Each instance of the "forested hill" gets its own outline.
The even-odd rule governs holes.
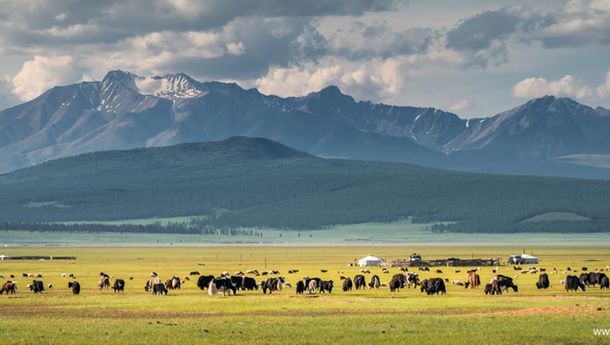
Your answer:
[[[214,227],[232,227],[243,226],[312,229],[339,224],[392,221],[409,217],[421,222],[444,221],[457,222],[453,225],[433,227],[438,231],[510,232],[515,231],[609,231],[610,205],[607,201],[610,190],[610,181],[472,174],[430,169],[406,164],[324,159],[301,152],[267,139],[235,137],[222,141],[120,151],[101,152],[60,159],[0,176],[0,223],[134,219],[139,218],[185,216],[206,216],[207,225]],[[532,222],[526,220],[550,212],[560,212],[579,215],[578,222],[559,219]]]

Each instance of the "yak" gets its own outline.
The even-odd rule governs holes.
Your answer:
[[[582,292],[586,290],[585,284],[579,279],[579,277],[572,275],[568,275],[565,280],[564,282],[564,286],[567,292],[572,291],[578,291],[579,288]]]
[[[545,289],[549,288],[550,284],[548,275],[545,273],[541,274],[540,274],[538,282],[536,282],[536,285],[537,289]]]
[[[379,277],[377,275],[373,275],[369,284],[369,288],[373,289],[378,289],[381,285]]]
[[[334,285],[333,280],[329,280],[327,281],[321,281],[320,284],[319,289],[321,293],[326,293],[324,292],[332,293],[333,285]]]
[[[510,277],[499,274],[496,274],[492,279],[492,284],[496,284],[498,289],[499,288],[501,291],[505,291],[509,288],[513,289],[514,292],[518,292],[518,286],[514,284],[513,279]]]
[[[124,292],[125,286],[126,285],[124,280],[122,279],[115,279],[115,281],[112,288],[115,293],[120,292]]]
[[[391,279],[391,280],[389,284],[390,290],[392,293],[400,290],[400,288],[404,287],[404,285],[401,279],[396,275]]]
[[[365,278],[363,275],[359,274],[355,276],[354,277],[353,281],[355,289],[358,290],[362,288],[364,289],[366,285]]]
[[[400,286],[400,288],[404,288],[407,284],[407,279],[406,275],[401,273],[396,273],[398,274],[393,275],[392,280],[396,280],[399,282]]]
[[[34,280],[31,282],[33,283],[28,286],[31,291],[35,293],[42,293],[44,290],[44,285],[43,281],[39,280]]]
[[[70,288],[71,289],[73,294],[76,295],[80,294],[80,291],[81,287],[79,282],[78,281],[74,281],[72,282],[68,282],[68,288]]]
[[[318,284],[316,280],[314,279],[310,280],[309,279],[309,283],[307,285],[308,292],[311,294],[315,293],[318,289]]]
[[[301,280],[297,282],[296,287],[296,294],[303,294],[305,290],[305,283]]]
[[[15,294],[16,292],[16,283],[12,281],[6,281],[2,286],[0,290],[0,295],[4,293],[9,294]]]
[[[601,284],[601,282],[604,277],[607,277],[605,273],[599,272],[590,272],[588,273],[583,273],[580,275],[580,279],[582,283],[588,286],[602,285]]]
[[[250,291],[254,290],[258,290],[258,286],[256,281],[254,278],[250,277],[243,277],[242,286],[240,287],[244,290],[248,290]]]
[[[481,283],[479,274],[476,273],[476,271],[472,270],[468,272],[468,276],[467,283],[465,286],[466,288],[470,287],[471,288],[477,288],[479,287]]]
[[[233,284],[229,278],[216,278],[209,284],[214,284],[217,290],[222,292],[223,294],[233,292],[233,295],[236,295],[237,289],[237,287]]]
[[[152,285],[152,290],[154,295],[166,295],[168,294],[168,290],[166,286],[162,283],[157,283]]]
[[[284,277],[277,277],[275,278],[269,278],[266,280],[261,282],[261,287],[263,291],[263,295],[267,293],[267,290],[271,295],[274,292],[278,292],[282,290],[282,285],[285,281],[284,282]]]
[[[209,285],[209,283],[216,278],[212,275],[200,275],[197,281],[197,287],[198,287],[202,290],[208,289]]]
[[[343,280],[342,289],[344,292],[351,291],[353,286],[353,282],[352,282],[351,278],[347,277],[349,278],[347,278]]]
[[[427,295],[439,294],[445,294],[446,292],[446,288],[444,282],[442,278],[431,278],[429,279],[425,279],[425,280],[421,282],[421,292],[426,292]]]

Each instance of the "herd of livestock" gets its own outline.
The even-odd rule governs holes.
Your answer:
[[[250,270],[231,274],[224,272],[218,276],[204,275],[197,271],[193,271],[183,278],[173,276],[165,281],[160,278],[156,272],[152,272],[144,287],[145,291],[157,295],[167,295],[169,290],[177,290],[192,277],[197,277],[196,286],[202,290],[207,290],[209,295],[236,295],[238,290],[249,291],[261,289],[264,295],[275,293],[292,286],[279,271],[264,271]],[[406,268],[401,268],[401,272],[393,275],[388,284],[382,284],[380,277],[374,273],[370,278],[368,284],[365,274],[371,274],[370,270],[363,269],[353,277],[341,276],[341,290],[345,292],[369,288],[376,289],[387,287],[393,293],[405,288],[419,287],[421,292],[429,295],[446,294],[446,283],[467,288],[480,288],[481,280],[477,268],[467,271],[467,279],[463,281],[445,279],[437,277],[420,280],[419,272],[410,272]],[[605,272],[609,271],[610,267],[589,271],[587,267],[582,267],[582,272],[578,277],[569,266],[564,272],[568,275],[561,282],[566,291],[585,291],[587,287],[594,287],[598,286],[602,289],[610,289],[609,279]],[[334,286],[333,280],[326,280],[316,277],[304,277],[295,283],[296,294],[332,293]],[[497,273],[493,270],[494,276],[483,288],[485,295],[500,295],[510,289],[518,293],[518,288],[513,279],[519,276],[511,277]],[[112,285],[110,275],[100,271],[98,285],[99,290],[112,290],[117,293],[125,291],[126,283],[124,279],[114,278]],[[539,274],[538,280],[535,284],[537,289],[546,289],[550,287],[550,280],[545,268],[532,267],[526,270],[514,265],[513,269],[522,273]],[[46,289],[41,274],[22,273],[22,277],[35,278],[26,288],[35,293],[41,293]],[[67,285],[73,294],[80,294],[81,286],[74,274],[67,275],[63,272],[60,276],[71,278]],[[17,290],[17,281],[7,280],[0,289],[0,294],[15,294]],[[288,270],[288,274],[297,274],[299,270]],[[429,267],[420,267],[419,271],[429,271]],[[255,277],[266,276],[258,283]],[[550,274],[557,274],[558,270],[554,267]],[[389,270],[385,267],[382,272],[389,275]],[[48,284],[46,288],[53,289],[53,284]],[[436,274],[443,274],[442,270],[437,269]],[[1,274],[0,279],[6,279]],[[11,280],[16,277],[10,275]]]

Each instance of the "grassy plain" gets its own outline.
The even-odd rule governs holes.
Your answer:
[[[387,223],[368,223],[340,225],[321,230],[299,231],[275,229],[253,229],[259,233],[263,233],[263,237],[243,236],[209,235],[134,233],[37,232],[17,231],[0,231],[0,245],[15,246],[86,246],[92,243],[96,246],[155,246],[223,244],[265,244],[288,245],[361,245],[389,244],[438,245],[463,245],[467,244],[482,245],[496,244],[503,245],[534,245],[541,242],[547,245],[576,244],[581,245],[606,246],[610,247],[610,236],[606,233],[505,233],[501,234],[491,233],[434,233],[430,231],[430,224],[419,224],[406,220]],[[187,223],[192,217],[134,219],[110,222],[88,222],[106,224],[151,224],[157,222],[164,224],[171,222],[178,223]]]
[[[0,261],[0,274],[17,276],[18,294],[0,297],[0,344],[139,344],[143,343],[186,344],[253,344],[424,344],[610,344],[610,336],[593,336],[593,328],[610,328],[610,291],[592,288],[583,293],[566,293],[559,282],[564,276],[562,272],[567,266],[598,268],[610,266],[610,247],[585,247],[438,246],[411,247],[401,246],[243,246],[119,248],[49,247],[1,248],[0,255],[77,255],[77,261]],[[339,275],[356,275],[359,270],[346,264],[364,255],[373,254],[389,259],[403,258],[415,250],[426,258],[457,257],[506,257],[510,254],[520,253],[523,249],[540,257],[542,267],[561,269],[559,274],[551,275],[551,288],[545,291],[535,290],[536,275],[518,273],[509,266],[500,266],[500,272],[515,277],[521,291],[500,296],[484,296],[482,289],[466,289],[448,284],[448,294],[443,296],[426,296],[413,289],[406,289],[392,295],[386,286],[378,290],[341,292]],[[293,284],[303,276],[317,276],[335,281],[336,289],[332,294],[296,296],[293,289],[286,289],[279,294],[263,296],[261,292],[239,292],[238,296],[212,297],[196,288],[194,280],[188,281],[182,289],[165,296],[153,296],[144,292],[143,286],[152,270],[164,278],[175,274],[183,277],[193,270],[216,275],[223,271],[265,270],[278,269]],[[126,292],[122,294],[97,290],[96,284],[100,270],[128,281]],[[25,290],[29,279],[20,277],[23,272],[43,274],[45,284],[51,283],[55,286],[40,296]],[[464,281],[466,268],[443,267],[443,274],[422,273],[423,278],[435,276]],[[74,273],[83,287],[81,294],[75,297],[67,288],[68,278],[62,278],[61,273]],[[372,268],[372,273],[379,275],[385,284],[398,269],[391,269],[391,274],[382,274],[380,269]],[[492,267],[480,270],[483,282],[490,280]],[[300,269],[297,274],[287,274],[287,269]]]

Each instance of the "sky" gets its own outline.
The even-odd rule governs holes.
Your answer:
[[[245,88],[257,87],[262,93],[297,97],[333,84],[357,99],[399,105],[429,106],[451,111],[464,118],[491,116],[535,98],[547,95],[570,97],[585,104],[610,108],[610,0],[547,0],[527,1],[477,0],[262,0],[258,1],[236,0],[81,0],[0,0],[0,109],[31,100],[52,86],[101,79],[109,70],[122,69],[143,76],[183,72],[201,81],[215,80],[236,82]]]

